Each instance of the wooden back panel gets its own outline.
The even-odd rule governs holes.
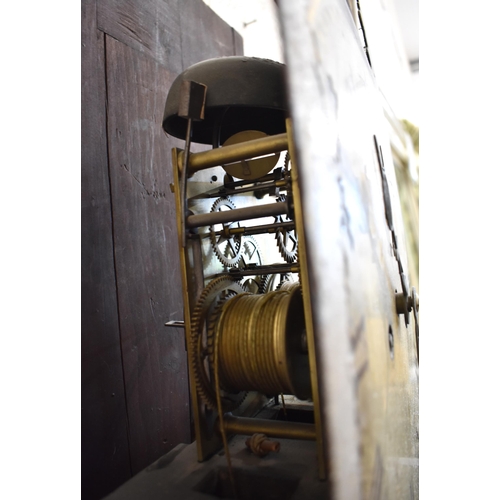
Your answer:
[[[166,321],[183,318],[173,193],[168,188],[172,181],[171,148],[182,145],[180,141],[166,137],[161,128],[165,99],[174,77],[188,66],[204,59],[242,53],[241,37],[200,0],[92,1],[82,2],[82,498],[101,498],[179,443],[192,441],[184,331],[164,327]]]

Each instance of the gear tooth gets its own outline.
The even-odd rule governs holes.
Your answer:
[[[226,267],[236,267],[239,261],[240,261],[243,249],[241,239],[241,235],[237,235],[233,236],[236,246],[236,255],[232,258],[226,257],[221,251],[218,245],[216,236],[215,235],[214,227],[213,225],[209,227],[210,231],[210,238],[213,250],[220,262]],[[216,200],[212,206],[211,211],[214,212],[218,210],[219,206],[225,206],[235,210],[236,207],[229,197],[221,197]]]
[[[242,244],[244,252],[250,254],[252,249],[250,244],[254,245],[254,253],[257,253],[258,263],[259,266],[262,265],[262,259],[261,255],[262,255],[259,245],[257,241],[252,235],[246,235],[242,237]],[[243,283],[244,277],[239,284],[244,288]]]
[[[284,260],[289,263],[293,263],[297,258],[298,249],[298,245],[295,246],[295,249],[291,250],[287,250],[284,240],[283,232],[281,230],[276,232],[276,239],[279,251]]]
[[[297,259],[298,247],[298,243],[293,250],[288,250],[284,242],[284,232],[289,232],[284,229],[276,231],[275,236],[277,243],[279,251],[281,255],[287,263],[292,263]],[[284,194],[280,194],[275,201],[280,202],[284,202],[288,199]],[[275,222],[283,222],[283,218],[279,215],[275,220]]]
[[[259,258],[260,264],[262,264],[261,251],[261,250],[257,241],[252,235],[245,235],[243,238],[243,243],[244,247],[248,248],[248,242],[250,242],[255,246],[255,250],[257,253]]]
[[[212,408],[216,408],[216,403],[215,390],[211,385],[208,379],[204,368],[201,362],[199,344],[203,323],[208,312],[207,302],[211,301],[211,294],[224,291],[231,287],[232,296],[244,292],[243,288],[229,276],[226,275],[217,277],[208,284],[202,292],[193,311],[191,321],[190,343],[191,347],[191,359],[194,375],[194,379],[198,394],[205,404]],[[223,407],[225,411],[231,411],[238,407],[243,401],[247,393],[239,393],[237,400],[223,399]],[[207,330],[207,345],[209,360],[213,349],[213,341],[208,334],[209,329],[214,328],[217,315],[211,314]],[[225,303],[226,297],[218,301],[222,304]]]
[[[261,275],[261,280],[259,286],[259,292],[262,294],[266,293],[267,287],[270,279],[270,275]]]
[[[276,291],[280,290],[283,286],[283,284],[289,281],[290,274],[286,274],[283,280],[281,281],[280,282],[276,288]]]
[[[292,282],[293,273],[288,273],[284,274],[284,279],[277,285],[275,290],[270,289],[270,285],[272,284],[273,277],[277,275],[266,275],[262,285],[262,292],[260,293],[266,293],[274,291],[279,291],[283,287],[284,283],[287,283]]]
[[[288,164],[290,160],[290,156],[289,151],[287,151],[285,156],[284,163],[284,169],[287,170]]]
[[[203,389],[204,384],[203,382],[199,364],[198,353],[199,332],[202,320],[202,309],[209,294],[221,283],[228,278],[222,277],[218,277],[210,282],[202,292],[192,314],[191,323],[191,332],[190,339],[192,364],[194,373],[195,384],[197,388],[197,391],[206,404],[210,405],[210,401],[207,401],[206,395]]]
[[[215,367],[215,342],[214,344],[216,326],[224,305],[228,299],[228,297],[219,300],[210,318],[208,327],[207,328],[207,344],[209,359],[209,364],[210,368]],[[248,391],[242,391],[237,394],[237,399],[232,401],[227,399],[222,401],[225,411],[231,411],[237,408],[244,400],[248,396]],[[216,407],[216,394],[214,393],[210,395],[215,409]],[[234,292],[229,298],[235,297],[238,293]]]

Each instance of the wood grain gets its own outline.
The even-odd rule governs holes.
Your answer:
[[[184,70],[198,62],[211,58],[236,55],[233,40],[233,30],[205,4],[199,0],[185,0],[179,4],[179,9],[182,44],[182,65]]]
[[[403,226],[396,180],[379,89],[364,53],[348,6],[344,0],[323,0],[316,2],[280,2],[280,8],[287,62],[287,77],[301,196],[306,251],[301,254],[307,262],[320,380],[320,398],[326,437],[331,497],[340,500],[357,500],[362,498],[409,499],[418,488],[418,468],[403,467],[402,459],[418,464],[418,367],[415,349],[411,341],[415,336],[395,311],[395,290],[401,288],[398,264],[392,248],[392,229],[396,234],[404,273],[407,268]],[[374,145],[374,135],[382,149],[385,166],[385,182],[377,159],[381,152]],[[387,208],[389,195],[392,202],[391,210]]]
[[[185,346],[182,332],[164,327],[166,321],[181,318],[183,310],[177,241],[175,207],[173,196],[168,186],[171,182],[170,153],[173,141],[166,138],[161,128],[164,104],[168,89],[175,76],[149,57],[130,48],[108,36],[106,42],[108,93],[108,123],[110,174],[112,193],[116,266],[124,369],[131,431],[130,442],[133,473],[138,472],[179,443],[190,443],[189,400]]]
[[[183,308],[181,294],[174,200],[169,188],[171,177],[171,147],[183,147],[183,142],[166,136],[160,127],[168,90],[174,78],[189,65],[204,59],[235,54],[242,49],[241,38],[200,0],[102,0],[98,2],[88,0],[82,3],[82,409],[82,493],[85,499],[100,498],[178,444],[191,442],[191,429],[184,331],[164,327],[165,321],[182,318]],[[195,151],[206,147],[193,145]]]
[[[241,35],[235,30],[232,28],[233,39],[234,51],[234,55],[243,55],[244,53],[243,39]]]
[[[185,2],[177,0],[162,1],[158,0],[99,0],[98,5],[98,25],[99,29],[130,47],[144,54],[167,68],[174,73],[182,72],[180,7]]]
[[[127,430],[126,410],[120,346],[113,250],[111,208],[108,171],[106,134],[105,96],[104,35],[96,29],[95,0],[84,0],[82,4],[82,84],[81,190],[82,201],[81,224],[82,250],[81,261],[82,268],[81,285],[82,300],[81,321],[81,354],[82,358],[81,389],[82,418],[81,422],[82,444],[82,499],[97,499],[112,491],[131,476]]]

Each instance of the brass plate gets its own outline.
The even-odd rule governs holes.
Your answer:
[[[279,152],[271,155],[249,160],[243,160],[233,164],[223,165],[223,167],[228,174],[239,179],[248,180],[253,180],[263,176],[272,170],[276,165],[279,159]],[[267,134],[259,131],[249,130],[234,134],[224,142],[223,147],[226,146],[237,144],[260,138],[267,137]]]

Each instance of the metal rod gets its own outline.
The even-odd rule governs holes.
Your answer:
[[[281,189],[287,186],[287,180],[280,180],[278,181],[255,184],[240,188],[229,188],[225,186],[219,187],[204,193],[199,194],[190,198],[190,200],[199,199],[217,198],[217,197],[237,195],[241,193],[265,191],[271,189]]]
[[[180,320],[174,320],[166,322],[164,326],[170,327],[181,328],[185,328],[185,322]]]
[[[187,209],[187,199],[186,195],[187,189],[187,174],[190,148],[192,132],[192,119],[188,118],[187,126],[186,139],[186,143],[183,160],[183,167],[181,173],[181,215],[180,213],[181,221],[181,227],[182,243],[183,249],[186,245],[186,229],[185,225]]]
[[[221,188],[222,193],[219,194],[219,196],[237,195],[237,194],[249,192],[256,192],[264,190],[279,188],[283,188],[287,186],[287,180],[280,180],[278,181],[260,184],[253,186],[249,186],[235,189],[225,188],[226,187]],[[213,194],[211,197],[215,197]]]
[[[285,202],[278,202],[280,203],[275,203],[242,208],[238,209],[207,213],[188,216],[186,222],[186,226],[190,228],[206,226],[217,224],[253,219],[270,216],[275,216],[288,214],[288,204]]]
[[[275,180],[279,180],[283,178],[283,174],[281,171],[278,177],[275,171],[271,173],[267,174],[260,178],[256,181],[247,180],[235,181],[227,183],[226,187],[230,189],[235,189],[239,187],[257,183],[261,182],[265,182]]]
[[[289,182],[284,179],[278,180],[271,182],[261,182],[264,178],[260,178],[259,183],[255,183],[249,186],[250,183],[246,182],[244,187],[238,188],[229,187],[224,185],[204,193],[199,194],[190,198],[191,200],[198,199],[212,198],[224,196],[235,195],[247,192],[256,192],[276,188],[285,188]]]
[[[212,167],[245,159],[248,159],[263,155],[282,151],[288,149],[288,143],[287,134],[283,133],[237,144],[222,147],[189,155],[189,162],[188,171],[190,175],[197,171]]]
[[[309,440],[314,441],[316,438],[315,424],[310,424],[294,422],[251,418],[228,416],[223,416],[223,427],[228,434],[249,435],[256,433],[263,433],[270,437],[292,439]],[[219,429],[218,421],[216,422],[215,429]]]
[[[269,233],[275,233],[281,229],[289,231],[295,228],[295,221],[287,221],[285,222],[261,225],[257,226],[245,227],[237,227],[233,228],[225,227],[224,230],[218,231],[215,232],[215,236],[219,236],[223,234],[229,236],[236,234],[251,235]],[[211,232],[207,232],[200,235],[203,238],[207,238],[211,236]]]
[[[201,246],[201,240],[198,238],[193,238],[191,245],[192,253],[191,282],[193,298],[194,297],[198,298],[201,294],[203,290],[204,286],[203,258],[203,254]],[[195,305],[194,300],[193,301],[192,308],[194,309]]]
[[[296,263],[294,264],[279,264],[260,266],[250,266],[246,269],[233,268],[228,272],[232,276],[247,276],[260,275],[275,274],[298,273],[300,270],[300,266]]]
[[[291,230],[295,227],[295,221],[287,221],[285,222],[248,227],[227,228],[219,233],[225,233],[229,235],[238,234],[243,234],[250,235],[268,233],[274,233],[280,230],[280,229]]]

